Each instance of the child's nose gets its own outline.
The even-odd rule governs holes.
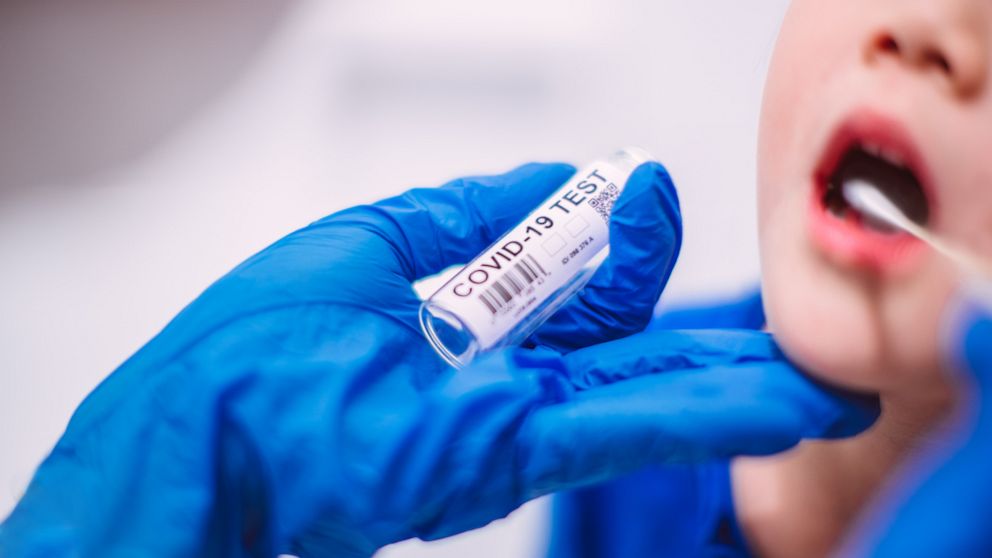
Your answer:
[[[987,0],[902,0],[888,3],[887,21],[874,30],[866,46],[866,60],[872,65],[887,59],[893,59],[913,70],[936,74],[949,84],[955,95],[965,97],[977,95],[985,85],[988,73],[989,52],[989,31],[987,27],[989,17]]]

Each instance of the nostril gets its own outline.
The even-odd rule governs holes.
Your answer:
[[[951,61],[952,57],[947,55],[940,45],[930,44],[926,41],[905,36],[898,36],[891,32],[884,32],[878,34],[869,44],[869,59],[892,58],[922,70],[936,71],[953,81],[961,77],[956,75],[959,70]]]
[[[898,55],[902,51],[898,41],[891,35],[886,34],[879,37],[876,41],[876,47],[878,51]]]
[[[927,65],[932,66],[938,69],[943,73],[947,75],[953,75],[953,68],[950,62],[945,55],[938,51],[934,50],[926,50],[923,55],[923,62]]]
[[[937,18],[925,18],[920,14],[912,17],[906,14],[883,27],[876,28],[864,36],[864,41],[861,46],[863,61],[870,66],[883,65],[891,68],[898,65],[908,70],[927,76],[930,81],[958,97],[972,97],[983,90],[990,70],[989,60],[992,53],[988,47],[988,38],[980,26],[970,25],[969,18],[941,12]],[[962,8],[965,2],[946,2]]]

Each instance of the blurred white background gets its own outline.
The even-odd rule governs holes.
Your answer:
[[[507,0],[485,3],[444,0],[281,1],[247,3],[234,0],[54,0],[46,2],[15,1],[0,4],[0,518],[7,515],[82,398],[216,277],[279,236],[337,209],[467,174],[501,172],[529,160],[565,160],[578,165],[627,145],[644,146],[667,164],[680,186],[686,233],[681,262],[666,297],[696,297],[742,289],[758,278],[754,201],[754,155],[761,88],[777,27],[788,1],[689,0]],[[440,543],[402,543],[380,553],[389,558],[540,556],[547,526],[547,503],[538,502],[485,529]]]

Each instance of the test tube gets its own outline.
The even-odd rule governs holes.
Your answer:
[[[454,367],[462,368],[482,353],[521,343],[585,285],[595,270],[591,263],[600,261],[609,244],[609,224],[612,208],[634,170],[643,163],[655,160],[640,148],[627,148],[582,169],[518,225],[475,258],[422,304],[419,315],[421,326],[426,338],[441,357]]]

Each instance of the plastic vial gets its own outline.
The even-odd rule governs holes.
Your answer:
[[[608,249],[610,213],[629,177],[638,166],[654,159],[641,148],[628,148],[582,169],[524,220],[483,252],[423,303],[420,309],[420,323],[425,335],[440,356],[455,367],[463,367],[481,353],[521,343],[553,314],[590,279],[595,270],[589,263],[601,261],[600,255]]]

